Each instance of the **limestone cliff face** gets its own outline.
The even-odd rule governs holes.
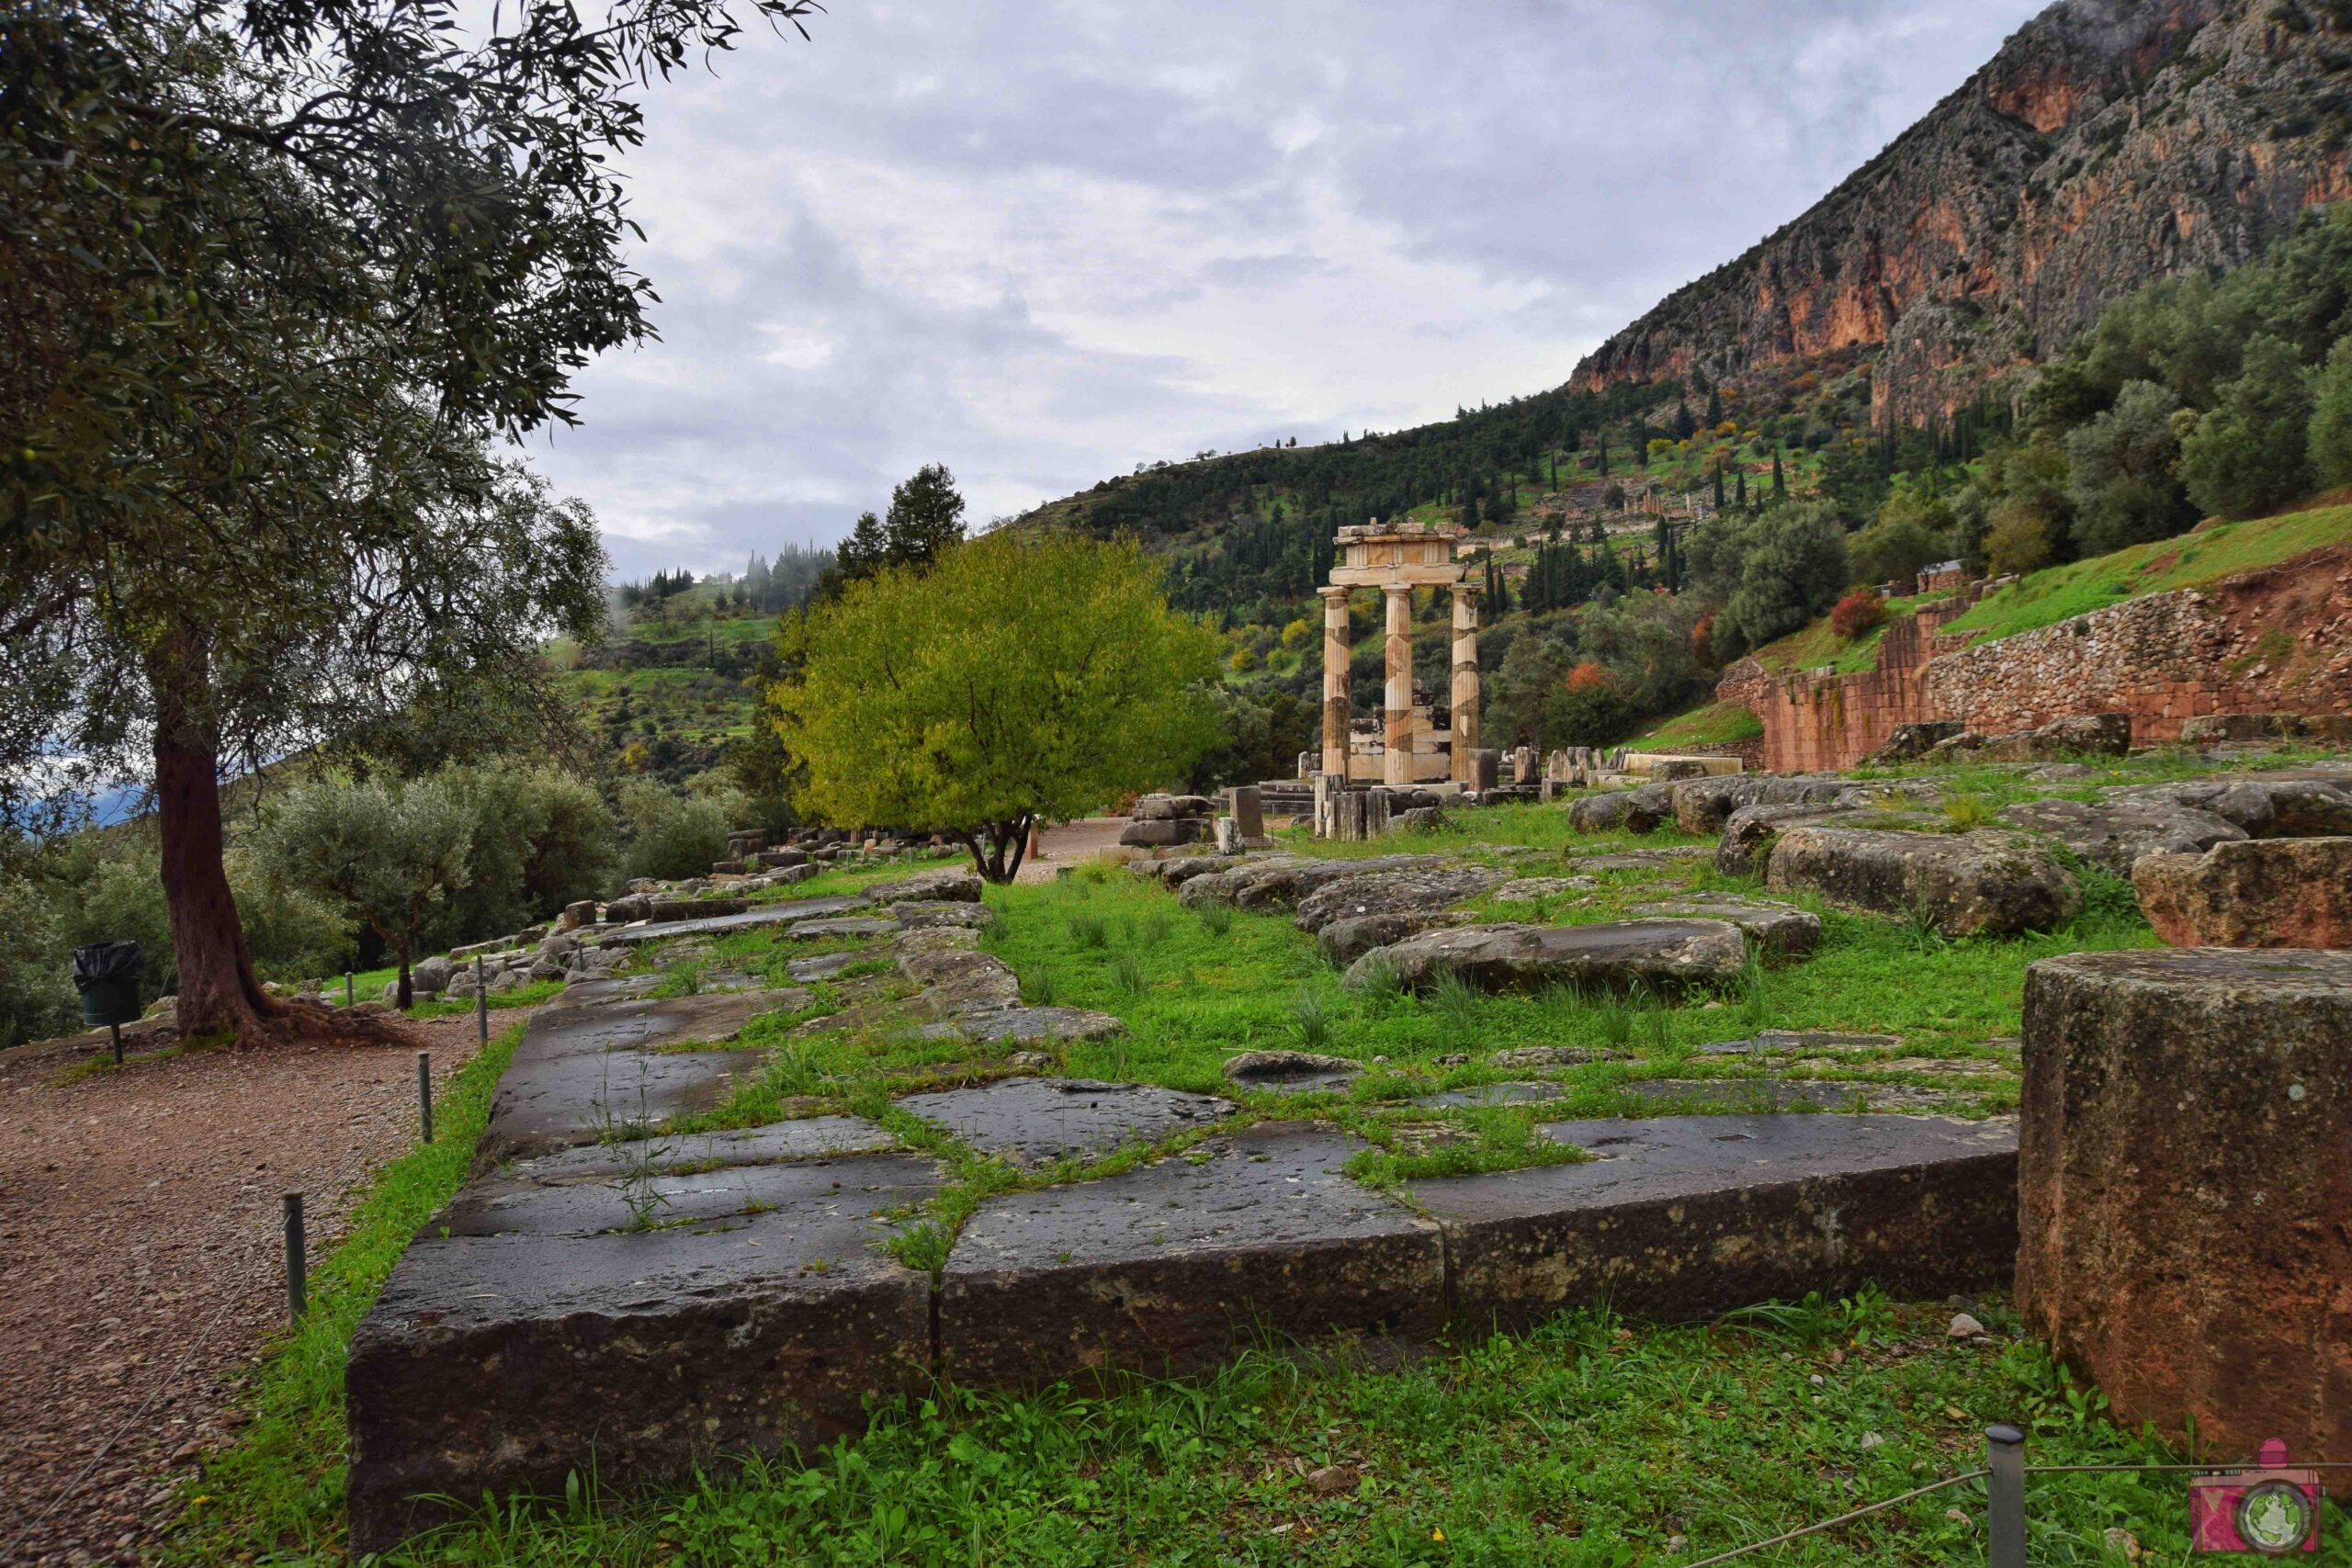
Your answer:
[[[1873,402],[1881,417],[1950,409],[1992,378],[2056,350],[2106,304],[2156,277],[2232,267],[2257,255],[2308,208],[2351,193],[2346,142],[2352,136],[2352,4],[2343,0],[2062,0],[2017,32],[1988,64],[1818,204],[1741,257],[1676,293],[1587,357],[1574,376],[1579,388],[1685,376],[1695,367],[1732,385],[1782,378],[1812,364],[1873,360]]]

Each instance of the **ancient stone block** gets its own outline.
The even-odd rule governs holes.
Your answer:
[[[1468,924],[1476,918],[1466,911],[1422,910],[1409,912],[1359,915],[1333,919],[1323,925],[1317,934],[1317,946],[1327,961],[1343,966],[1374,948],[1385,946],[1432,927]]]
[[[352,1443],[347,1497],[353,1549],[380,1551],[483,1492],[560,1495],[568,1474],[595,1472],[616,1485],[676,1481],[744,1453],[808,1452],[863,1426],[868,1398],[918,1393],[929,1384],[929,1282],[880,1250],[890,1227],[876,1214],[927,1200],[940,1185],[934,1162],[890,1155],[747,1168],[721,1180],[741,1185],[732,1216],[704,1224],[599,1234],[620,1195],[598,1183],[548,1185],[447,1236],[433,1224],[413,1241],[353,1340],[345,1379]],[[710,1191],[719,1173],[648,1179],[646,1192]]]
[[[2295,1453],[2352,1453],[2352,1338],[2344,1332],[2343,1282],[2352,1278],[2352,953],[2293,951],[2246,953],[2205,949],[2070,954],[2032,964],[2025,987],[2018,1303],[2030,1329],[2104,1392],[2119,1424],[2177,1433],[2188,1419],[2217,1458],[2244,1459],[2266,1438],[2283,1437]]]
[[[1943,935],[1953,937],[2052,929],[2079,911],[2081,897],[2071,876],[2023,835],[1986,829],[1958,835],[1874,831],[1797,824],[1781,830],[1771,852],[1766,883],[1775,889],[1810,889],[1842,903],[1894,916],[1923,910]]]
[[[1310,933],[1336,919],[1367,915],[1434,911],[1476,897],[1507,879],[1507,874],[1489,867],[1464,864],[1443,864],[1374,871],[1331,879],[1299,899],[1294,924]]]
[[[1271,1122],[1211,1139],[1193,1153],[1092,1181],[986,1200],[965,1227],[942,1273],[937,1311],[942,1372],[964,1386],[1030,1386],[1125,1370],[1163,1376],[1205,1369],[1260,1336],[1309,1339],[1338,1333],[1422,1340],[1443,1324],[1443,1255],[1436,1228],[1339,1173],[1351,1146],[1344,1135],[1317,1125]]]
[[[1349,1058],[1295,1050],[1261,1050],[1242,1053],[1226,1060],[1222,1067],[1227,1077],[1247,1089],[1284,1092],[1299,1092],[1344,1088],[1363,1071],[1362,1065]]]
[[[1365,984],[1374,964],[1383,965],[1410,988],[1426,989],[1449,973],[1483,990],[1538,989],[1557,983],[1625,991],[1638,984],[1662,990],[1730,982],[1740,975],[1746,963],[1746,945],[1736,928],[1714,919],[1652,919],[1555,927],[1514,924],[1476,925],[1427,931],[1362,956],[1347,971],[1350,985]]]
[[[968,865],[923,872],[872,886],[864,890],[864,896],[876,904],[886,905],[901,902],[956,902],[976,904],[981,901],[985,883]]]
[[[1257,785],[1234,785],[1227,792],[1229,813],[1243,838],[1249,840],[1263,838],[1266,830],[1261,793]]]
[[[1124,846],[1148,848],[1165,847],[1204,841],[1210,836],[1207,820],[1196,818],[1138,818],[1130,821],[1121,833],[1119,842]]]
[[[691,919],[647,925],[600,934],[597,939],[602,947],[623,947],[693,935],[704,935],[841,915],[869,908],[871,902],[865,895],[850,895],[784,901],[748,908],[739,913]]]
[[[2352,836],[2221,842],[2200,855],[2165,853],[2144,856],[2134,864],[2132,875],[2143,911],[2160,937],[2175,947],[2352,949]]]
[[[1819,943],[1822,927],[1818,916],[1792,905],[1715,894],[1695,894],[1680,898],[1633,906],[1630,912],[1642,917],[1716,919],[1732,925],[1768,953],[1779,957],[1796,957],[1811,953]]]
[[[1590,1162],[1414,1182],[1413,1196],[1445,1229],[1457,1320],[1470,1332],[1528,1325],[1562,1307],[1608,1302],[1620,1310],[1681,1322],[1770,1299],[1795,1300],[1815,1290],[1832,1297],[1874,1280],[1902,1296],[1921,1297],[2006,1284],[2016,1251],[2016,1135],[2007,1126],[1900,1116],[1728,1115],[1553,1122],[1543,1134],[1598,1156]]]
[[[1097,1158],[1129,1144],[1152,1144],[1186,1129],[1222,1119],[1236,1111],[1231,1102],[1210,1096],[1182,1093],[1156,1087],[1063,1078],[1007,1078],[988,1085],[912,1096],[899,1100],[899,1108],[948,1132],[982,1153],[1004,1156],[1024,1166],[1048,1165],[1057,1160]]]
[[[2217,843],[2245,839],[2245,830],[2211,812],[2163,801],[2108,800],[2090,804],[2059,798],[2016,803],[1999,811],[2002,821],[2058,840],[2078,854],[2121,876],[2131,876],[2133,863],[2148,852],[2198,852]]]

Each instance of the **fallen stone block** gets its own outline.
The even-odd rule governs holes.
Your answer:
[[[1237,907],[1253,910],[1295,908],[1311,894],[1331,883],[1349,878],[1404,872],[1434,872],[1451,863],[1439,855],[1395,855],[1352,860],[1314,860],[1296,857],[1272,857],[1262,862],[1250,862],[1224,875],[1227,878],[1219,890]],[[1180,901],[1193,885],[1180,890]]]
[[[2135,863],[2132,874],[2141,908],[2161,939],[2174,947],[2352,949],[2352,837],[2282,839],[2221,842],[2201,854],[2150,853]]]
[[[950,926],[978,930],[994,923],[995,914],[981,904],[942,900],[910,900],[894,902],[887,906],[884,913],[902,929]]]
[[[604,947],[618,947],[672,940],[682,936],[705,935],[848,914],[871,908],[871,900],[864,895],[847,895],[788,900],[750,907],[738,913],[638,925],[600,934],[597,942]]]
[[[1461,863],[1381,871],[1335,878],[1299,899],[1294,923],[1301,931],[1314,933],[1335,919],[1370,915],[1432,912],[1476,897],[1507,879],[1508,874],[1489,867]]]
[[[1492,888],[1492,899],[1498,903],[1534,903],[1591,891],[1600,885],[1596,877],[1579,875],[1516,877]]]
[[[2210,811],[2160,801],[2109,801],[2088,803],[2062,799],[2047,799],[2010,805],[1997,814],[2005,823],[2058,840],[2074,852],[2116,874],[2130,877],[2133,863],[2145,853],[2199,852],[2217,843],[2245,839],[2245,830]]]
[[[1209,822],[1206,818],[1147,819],[1139,818],[1131,821],[1121,832],[1118,841],[1123,846],[1144,848],[1161,848],[1206,841],[1211,832]]]
[[[1574,802],[1568,810],[1571,827],[1580,834],[1621,830],[1640,834],[1649,833],[1672,815],[1671,784],[1660,782],[1643,784],[1634,789],[1588,796]]]
[[[1716,919],[1651,919],[1574,926],[1478,925],[1428,931],[1365,954],[1350,966],[1346,981],[1352,987],[1370,983],[1374,965],[1383,965],[1409,989],[1428,989],[1448,974],[1487,991],[1538,989],[1555,984],[1622,991],[1645,987],[1662,991],[1730,983],[1745,970],[1746,945],[1738,929]]]
[[[1877,767],[1891,766],[1922,758],[1940,743],[1964,733],[1965,726],[1958,721],[1922,721],[1896,725],[1889,732],[1886,741],[1860,760],[1860,765]]]
[[[1214,804],[1206,797],[1196,795],[1146,795],[1137,799],[1131,814],[1133,820],[1142,822],[1207,818],[1214,815]]]
[[[1295,1050],[1263,1050],[1242,1053],[1227,1059],[1222,1066],[1226,1077],[1247,1089],[1288,1093],[1345,1089],[1363,1070],[1361,1064],[1349,1058]]]
[[[2352,953],[2210,949],[2075,953],[2032,964],[2025,986],[2018,1303],[2030,1331],[2102,1391],[2119,1425],[2178,1435],[2193,1420],[2199,1446],[2241,1460],[2275,1437],[2299,1455],[2352,1452],[2352,1338],[2344,1332],[2344,1288],[2352,1269]]]
[[[1782,829],[1796,823],[1833,821],[1838,814],[1834,810],[1807,806],[1780,805],[1754,805],[1738,807],[1726,818],[1713,862],[1717,872],[1728,876],[1761,875],[1765,871],[1772,846]]]
[[[2022,834],[1985,829],[1955,835],[1875,831],[1797,824],[1781,830],[1771,852],[1766,884],[1775,890],[1812,890],[1840,903],[1897,917],[1921,910],[1947,938],[2052,930],[2078,912],[2082,899],[2074,880],[2043,851]]]
[[[1733,812],[1744,807],[1765,805],[1806,805],[1829,807],[1850,784],[1841,778],[1801,775],[1738,774],[1678,782],[1668,792],[1674,822],[1680,830],[1699,837],[1721,832]]]
[[[1456,1319],[1470,1333],[1528,1325],[1565,1307],[1607,1303],[1627,1312],[1682,1323],[1771,1299],[1796,1300],[1814,1290],[1832,1298],[1873,1280],[1907,1298],[2005,1285],[2017,1252],[2016,1133],[2007,1125],[1897,1116],[1728,1115],[1554,1122],[1542,1134],[1600,1156],[1583,1163],[1414,1182],[1414,1199],[1445,1228]]]
[[[864,889],[864,897],[879,906],[905,902],[952,902],[973,904],[980,903],[985,884],[978,873],[967,867],[938,869],[870,886]]]
[[[1237,1108],[1228,1100],[1148,1086],[1066,1078],[1005,1078],[988,1085],[905,1097],[898,1107],[949,1133],[979,1152],[1006,1157],[1019,1165],[1036,1168],[1067,1159],[1095,1159],[1133,1144],[1153,1144],[1191,1128],[1209,1124],[1233,1114]]]
[[[1212,1138],[1189,1155],[1139,1167],[1108,1179],[985,1200],[965,1227],[940,1276],[938,1326],[942,1374],[964,1387],[1037,1386],[1063,1380],[1093,1382],[1122,1370],[1162,1377],[1204,1370],[1264,1336],[1308,1341],[1335,1334],[1428,1341],[1443,1325],[1444,1265],[1437,1229],[1339,1172],[1351,1147],[1345,1135],[1315,1124],[1272,1122]]]
[[[735,1216],[703,1225],[598,1233],[613,1193],[598,1185],[553,1186],[445,1237],[435,1222],[413,1241],[353,1338],[345,1380],[351,1440],[347,1490],[351,1544],[356,1552],[382,1551],[483,1495],[561,1495],[568,1475],[593,1473],[616,1490],[681,1481],[746,1454],[807,1453],[864,1427],[869,1399],[917,1394],[930,1385],[930,1292],[926,1276],[893,1262],[880,1248],[892,1227],[877,1215],[930,1199],[941,1184],[933,1161],[873,1156],[741,1171]],[[648,1197],[711,1190],[714,1174],[649,1179]]]
[[[1433,928],[1471,924],[1476,917],[1465,911],[1427,910],[1418,912],[1357,915],[1330,920],[1317,933],[1317,947],[1326,961],[1343,967],[1366,953]]]
[[[872,916],[849,916],[837,918],[812,919],[795,921],[787,926],[784,935],[797,941],[812,941],[842,938],[882,938],[896,935],[902,928],[897,919]]]
[[[2266,773],[2152,785],[2127,786],[2104,793],[2103,800],[2164,802],[2212,813],[2233,823],[2252,838],[2352,835],[2352,775],[2327,770],[2284,770]]]
[[[973,1043],[1077,1043],[1116,1037],[1127,1032],[1124,1021],[1113,1015],[1064,1007],[976,1006],[954,1012],[948,1017],[922,1026],[913,1032],[921,1039],[958,1040]]]
[[[2063,717],[2035,728],[1991,735],[1964,732],[1938,743],[1927,753],[1929,760],[1939,761],[2035,762],[2059,761],[2077,754],[2122,756],[2130,752],[2131,721],[2128,714],[2112,713]]]
[[[1693,894],[1683,897],[1633,906],[1630,913],[1647,918],[1717,919],[1734,926],[1767,953],[1781,957],[1800,957],[1815,950],[1821,938],[1820,917],[1792,905],[1716,894]]]

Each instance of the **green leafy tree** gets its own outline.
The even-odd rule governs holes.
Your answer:
[[[300,788],[277,808],[259,834],[257,851],[267,875],[285,886],[333,899],[374,931],[394,955],[398,967],[396,1005],[404,1010],[413,1003],[412,962],[446,909],[450,896],[467,886],[474,814],[445,781],[368,781],[350,784],[328,782]]]
[[[675,879],[702,874],[725,854],[728,834],[737,824],[737,801],[730,791],[701,795],[683,795],[650,780],[636,780],[623,787],[619,804],[632,834],[623,861],[629,876]]]
[[[2203,414],[2182,443],[2179,470],[2192,502],[2208,512],[2231,519],[2256,516],[2309,491],[2312,476],[2308,445],[2313,401],[2293,345],[2266,333],[2245,344],[2243,376],[2220,387],[2217,404]]]
[[[1015,875],[1033,824],[1097,811],[1126,793],[1175,780],[1217,737],[1202,689],[1216,677],[1217,638],[1169,608],[1158,568],[1131,539],[1102,542],[1064,532],[1003,528],[947,550],[930,573],[888,569],[785,629],[788,674],[767,692],[785,750],[808,770],[798,803],[812,818],[850,826],[887,826],[951,834],[967,846],[982,875],[1002,883]]]
[[[612,868],[617,834],[613,814],[594,784],[554,769],[504,761],[450,769],[438,775],[469,816],[470,839],[465,884],[452,893],[449,915],[459,941],[509,931],[603,891]]]
[[[571,418],[569,378],[592,354],[649,336],[650,288],[622,255],[632,235],[616,153],[641,140],[643,85],[732,43],[741,28],[724,0],[628,0],[591,16],[560,0],[520,0],[492,28],[433,0],[321,6],[92,0],[0,13],[0,815],[26,821],[106,778],[145,777],[154,789],[185,1031],[264,1041],[288,1032],[286,1008],[262,990],[224,868],[219,785],[222,773],[373,727],[377,737],[511,734],[510,693],[535,682],[542,637],[602,626],[602,564],[592,519],[487,455],[485,440]],[[795,22],[806,0],[743,0],[741,13]]]
[[[2336,342],[2312,388],[2312,413],[2309,427],[2310,456],[2316,485],[2328,490],[2352,483],[2352,335]]]
[[[2179,400],[2168,388],[2147,380],[2131,380],[2121,385],[2111,406],[2075,428],[2065,438],[2069,494],[2076,511],[2073,526],[2076,547],[2083,555],[2098,555],[2179,532],[2196,520],[2175,469],[2181,455]]]
[[[966,502],[955,487],[952,475],[943,464],[928,464],[895,489],[883,527],[884,540],[883,565],[929,569],[946,549],[964,539]]]
[[[1855,579],[1865,583],[1911,580],[1926,566],[1946,558],[1951,547],[1951,511],[1943,501],[1906,490],[1891,497],[1872,520],[1850,537],[1848,548]]]
[[[1834,504],[1815,500],[1770,508],[1751,519],[1730,515],[1713,519],[1692,532],[1687,553],[1693,574],[1721,605],[1712,636],[1715,650],[1728,657],[1791,632],[1828,610],[1851,579],[1846,533]]]

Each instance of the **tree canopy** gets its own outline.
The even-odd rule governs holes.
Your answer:
[[[797,802],[811,818],[847,826],[884,826],[951,834],[967,846],[983,874],[1002,882],[1017,872],[1032,824],[1101,810],[1128,793],[1171,782],[1216,739],[1203,689],[1216,678],[1216,637],[1168,606],[1159,568],[1130,538],[1102,542],[1065,532],[1003,529],[947,549],[930,572],[888,567],[779,630],[790,674],[767,694],[785,750],[807,770]]]

